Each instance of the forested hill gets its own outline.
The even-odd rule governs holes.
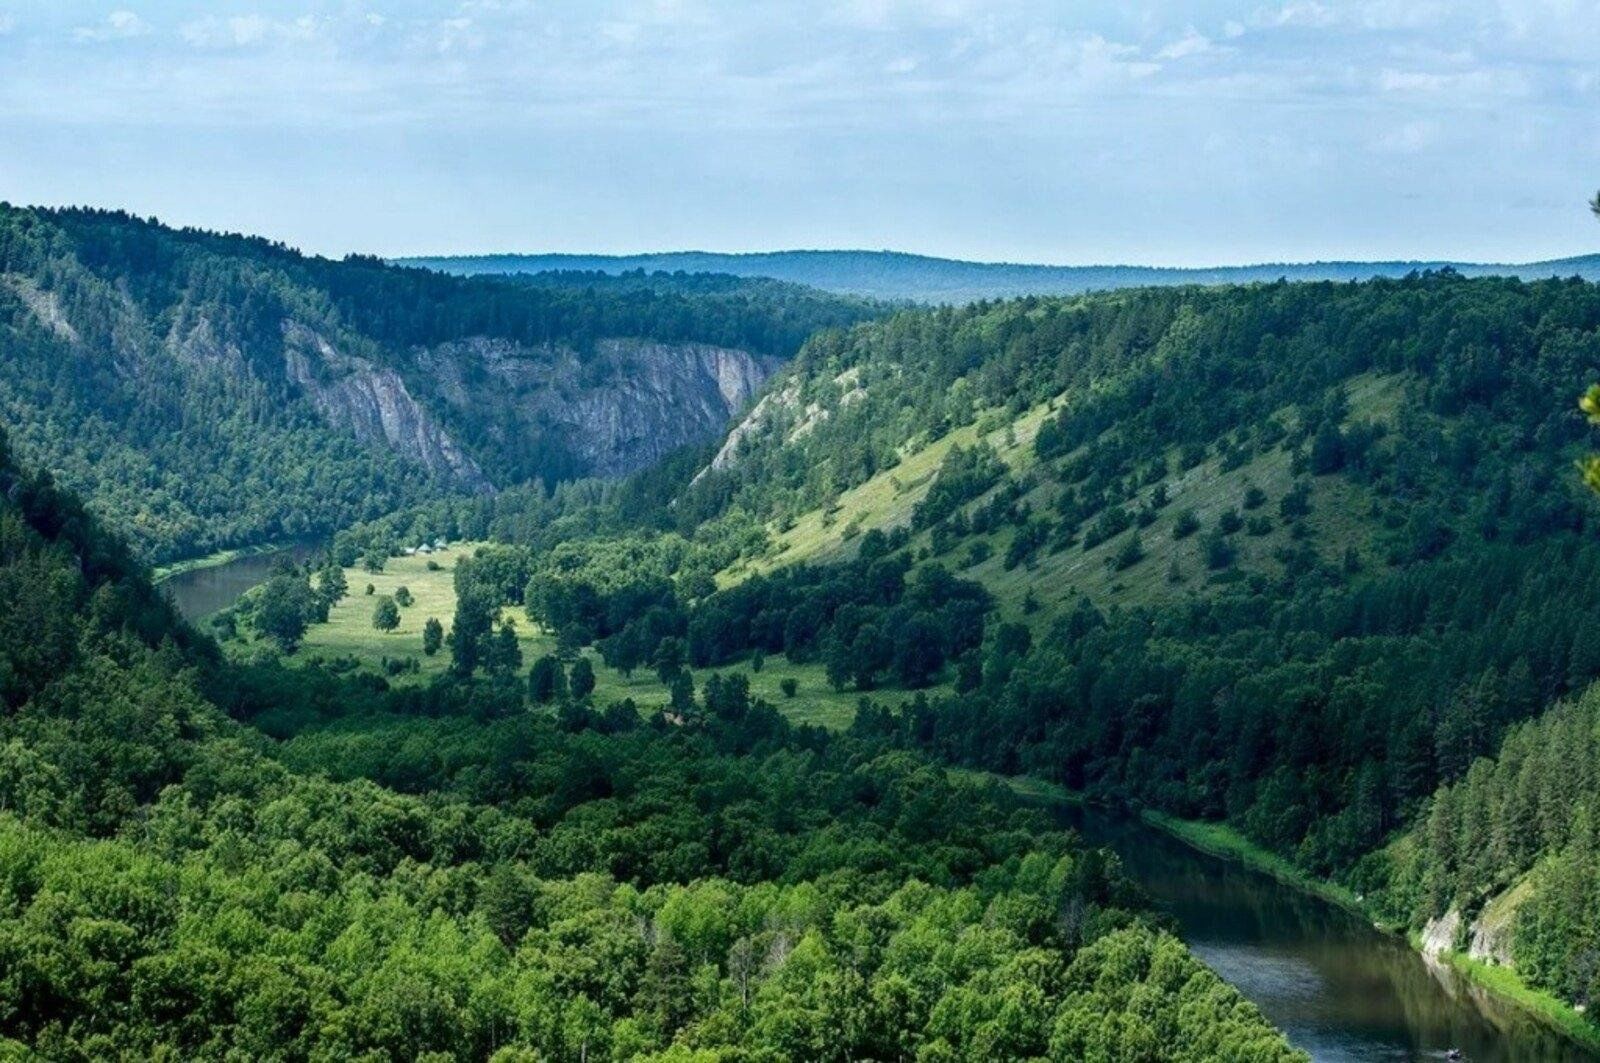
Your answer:
[[[1116,1058],[1300,1060],[1258,1011],[1195,959],[1146,908],[1111,854],[1084,849],[999,783],[966,780],[882,741],[794,729],[736,680],[709,685],[685,727],[645,721],[631,703],[597,706],[580,697],[557,714],[527,711],[521,679],[502,668],[404,695],[318,670],[227,666],[178,622],[122,547],[44,477],[15,467],[0,440],[0,1055],[6,1058],[571,1060]]]
[[[124,530],[141,554],[157,561],[274,539],[321,533],[447,492],[485,492],[522,482],[627,473],[680,446],[712,439],[760,387],[768,373],[817,329],[853,323],[873,311],[862,302],[770,281],[717,277],[552,276],[535,283],[449,277],[358,257],[337,261],[309,257],[266,240],[171,228],[115,212],[0,207],[0,412],[20,453],[55,472]]]
[[[1228,817],[1262,842],[1326,873],[1345,867],[1384,838],[1440,781],[1458,777],[1508,726],[1596,676],[1600,604],[1562,591],[1600,570],[1597,511],[1572,466],[1587,430],[1573,403],[1600,361],[1600,288],[1581,281],[1524,282],[1437,274],[1397,281],[1142,291],[905,314],[812,344],[674,509],[678,518],[764,522],[746,569],[854,555],[867,530],[882,528],[919,565],[937,564],[990,588],[1039,645],[1026,667],[998,669],[969,694],[932,707],[931,740],[954,755],[997,769],[1044,771],[1070,785],[1152,802],[1182,815]]]
[[[1029,295],[1060,295],[1152,285],[1234,284],[1275,281],[1358,280],[1380,277],[1398,278],[1417,271],[1451,268],[1466,276],[1516,276],[1528,279],[1574,276],[1600,280],[1600,255],[1518,264],[1406,261],[1278,263],[1201,268],[1171,268],[1124,265],[1068,266],[963,261],[888,251],[794,251],[759,253],[672,252],[631,255],[515,254],[410,258],[401,262],[464,275],[523,275],[572,270],[618,273],[637,270],[656,271],[713,272],[748,277],[769,277],[836,292],[882,299],[957,303]]]

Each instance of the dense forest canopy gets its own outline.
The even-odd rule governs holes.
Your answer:
[[[712,470],[663,469],[587,499],[473,503],[401,515],[349,532],[347,549],[419,528],[466,527],[524,548],[516,578],[488,593],[613,663],[649,665],[656,644],[677,640],[693,668],[770,654],[828,665],[829,680],[875,699],[856,731],[990,771],[1040,775],[1102,799],[1227,823],[1261,845],[1373,895],[1386,916],[1418,925],[1455,904],[1471,914],[1541,865],[1514,951],[1525,979],[1583,1005],[1597,992],[1587,939],[1571,929],[1593,915],[1587,812],[1530,833],[1528,811],[1592,802],[1528,790],[1530,778],[1581,790],[1597,765],[1573,709],[1532,725],[1548,708],[1600,678],[1600,605],[1578,593],[1600,574],[1595,508],[1574,471],[1587,431],[1571,400],[1600,362],[1600,293],[1588,282],[1469,279],[1448,272],[1366,283],[1156,290],[909,312],[811,341]],[[1528,748],[1548,732],[1564,766],[1545,771]],[[943,611],[975,587],[975,628]],[[911,630],[934,652],[919,663],[895,639]],[[1415,825],[1428,845],[1387,849]],[[909,593],[927,580],[952,598]],[[800,535],[822,540],[811,555],[797,553]]]
[[[1111,855],[1082,847],[1000,783],[955,778],[922,756],[869,737],[794,728],[737,682],[709,685],[683,725],[645,718],[631,705],[593,706],[580,692],[555,713],[527,711],[520,678],[495,672],[406,693],[321,670],[227,664],[173,616],[126,551],[44,476],[22,472],[0,451],[0,578],[8,636],[0,658],[0,1050],[51,1057],[596,1059],[1125,1058],[1290,1060],[1297,1057],[1249,1004],[1202,965],[1149,913]]]
[[[686,443],[716,434],[724,425],[715,403],[742,401],[738,388],[721,394],[724,355],[691,355],[685,345],[740,353],[747,388],[818,329],[849,324],[874,311],[867,304],[775,282],[718,277],[565,275],[532,282],[456,278],[355,256],[339,261],[310,257],[262,239],[170,228],[118,212],[0,208],[0,407],[19,450],[78,490],[148,558],[163,561],[261,542],[318,535],[431,498],[607,472],[567,425],[606,416],[583,405],[602,393],[624,415],[634,408],[618,381],[639,371],[632,354],[681,385],[653,402],[684,401],[699,387],[714,399],[699,422],[683,411],[656,411]],[[608,461],[626,463],[636,442],[624,435]]]

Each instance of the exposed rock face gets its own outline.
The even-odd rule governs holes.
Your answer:
[[[54,292],[42,289],[29,277],[15,273],[0,275],[0,280],[13,290],[41,324],[63,340],[74,343],[79,342],[79,334],[63,312],[58,298]]]
[[[416,401],[397,372],[361,358],[339,352],[322,337],[298,323],[288,322],[284,328],[284,355],[287,377],[301,388],[318,412],[330,423],[348,429],[357,439],[369,443],[384,443],[411,460],[417,462],[473,491],[493,491],[493,486],[478,465]]]
[[[1492,901],[1465,929],[1467,945],[1466,954],[1470,959],[1501,965],[1512,965],[1511,935],[1512,921],[1517,906],[1527,895],[1526,888],[1517,888]],[[1422,931],[1421,948],[1427,955],[1438,956],[1455,949],[1463,934],[1463,913],[1453,907],[1441,917],[1429,920]]]
[[[1452,908],[1444,916],[1428,920],[1422,932],[1421,939],[1422,952],[1430,956],[1439,956],[1454,949],[1460,930],[1462,918],[1460,911]]]
[[[616,338],[599,341],[587,358],[566,347],[528,347],[500,340],[473,338],[415,352],[418,365],[436,384],[439,396],[464,415],[475,408],[493,410],[492,425],[510,424],[557,435],[577,465],[590,475],[617,477],[651,464],[674,449],[716,437],[753,398],[778,363],[743,351],[696,343],[672,343]]]

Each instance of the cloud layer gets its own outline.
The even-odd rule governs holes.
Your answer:
[[[735,0],[495,0],[225,4],[169,2],[43,5],[0,2],[0,198],[24,201],[94,200],[224,227],[255,228],[324,250],[647,249],[671,247],[892,246],[979,257],[1182,262],[1381,255],[1512,257],[1569,251],[1592,245],[1580,202],[1600,180],[1600,0],[1112,3],[1074,4],[995,0],[844,0],[751,4]]]

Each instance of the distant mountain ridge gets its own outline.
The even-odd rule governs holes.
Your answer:
[[[1185,268],[1124,265],[1069,266],[965,261],[891,251],[845,250],[796,250],[757,253],[671,252],[632,255],[516,254],[396,258],[397,263],[462,275],[536,274],[550,271],[712,273],[775,279],[835,292],[882,299],[927,302],[961,302],[1028,295],[1061,295],[1119,288],[1164,285],[1367,279],[1449,268],[1468,276],[1506,275],[1531,279],[1574,276],[1600,281],[1600,254],[1515,264],[1432,261],[1344,261]]]

